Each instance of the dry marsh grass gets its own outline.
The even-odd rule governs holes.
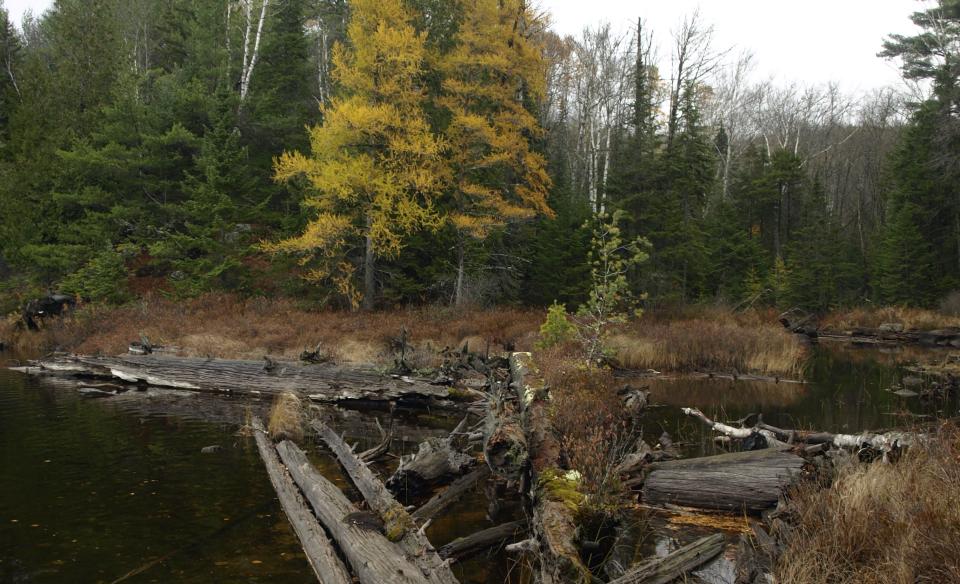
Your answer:
[[[712,372],[734,372],[786,377],[802,375],[805,350],[800,340],[777,324],[751,319],[739,320],[733,317],[711,318],[698,318],[686,320],[664,321],[659,319],[643,320],[611,336],[608,345],[621,366],[631,369],[655,369],[660,371],[681,372],[703,371]]]
[[[793,537],[776,569],[777,581],[798,584],[903,584],[960,582],[960,431],[951,425],[944,428],[930,447],[909,452],[896,464],[875,463],[864,465],[853,462],[841,466],[831,488],[822,490],[810,485],[801,488],[794,497],[799,511]]]
[[[822,329],[840,331],[862,328],[874,329],[885,323],[895,323],[902,324],[906,330],[932,330],[944,328],[960,328],[960,316],[952,316],[939,311],[898,306],[876,308],[857,308],[830,313],[819,322]]]
[[[276,397],[270,411],[268,425],[268,430],[272,439],[276,441],[287,439],[301,443],[304,435],[302,415],[303,407],[301,399],[292,393],[286,392]]]
[[[395,357],[390,344],[406,327],[414,358],[425,362],[440,349],[460,347],[468,338],[471,350],[529,350],[533,345],[544,311],[506,307],[489,310],[472,309],[462,310],[434,306],[365,313],[308,310],[287,299],[242,299],[233,295],[209,294],[193,300],[175,301],[157,297],[149,297],[123,307],[83,306],[65,318],[50,322],[40,333],[16,332],[10,324],[7,339],[26,355],[55,349],[90,354],[115,354],[125,352],[129,343],[145,333],[155,345],[175,346],[184,356],[260,359],[265,353],[295,360],[305,348],[313,348],[319,343],[336,361],[346,363],[390,363]]]

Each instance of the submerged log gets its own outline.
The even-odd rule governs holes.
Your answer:
[[[418,528],[403,506],[396,501],[384,485],[341,438],[329,426],[318,420],[313,420],[311,426],[321,439],[330,447],[373,512],[377,513],[384,523],[387,537],[392,541],[397,541],[400,547],[420,568],[433,584],[456,584],[457,581],[447,563],[443,561],[427,538]]]
[[[307,504],[287,470],[282,464],[272,443],[269,439],[261,421],[256,417],[252,422],[256,444],[280,503],[304,550],[306,557],[319,581],[323,584],[352,584],[352,579],[327,538],[326,534]]]
[[[575,543],[576,525],[574,517],[576,485],[576,479],[559,468],[560,447],[550,421],[550,397],[548,389],[535,370],[530,353],[513,353],[510,358],[511,385],[515,388],[522,411],[522,420],[529,452],[530,488],[528,503],[532,511],[531,527],[539,550],[539,582],[588,584],[593,580],[589,570],[584,564]]]
[[[411,583],[426,584],[430,581],[414,563],[410,561],[399,547],[389,541],[379,532],[366,529],[357,522],[345,520],[357,511],[340,490],[325,478],[311,465],[303,451],[288,440],[277,444],[277,451],[295,481],[313,507],[315,514],[336,542],[362,584],[406,584]]]
[[[703,538],[680,548],[661,558],[656,558],[646,561],[629,571],[621,577],[611,581],[609,584],[666,584],[682,577],[711,560],[722,552],[725,538],[720,534],[714,534]]]
[[[25,372],[33,374],[51,374],[101,378],[159,387],[259,396],[291,392],[321,402],[415,400],[441,400],[448,404],[453,399],[448,388],[412,378],[390,376],[369,370],[326,364],[305,366],[292,363],[251,361],[143,355],[139,356],[105,357],[72,356],[40,361],[36,367],[27,368]]]
[[[774,449],[765,449],[698,458],[657,463],[652,465],[644,483],[642,493],[644,503],[655,505],[671,504],[706,509],[757,514],[776,505],[783,491],[798,478],[805,463],[803,458],[791,453]]]
[[[465,537],[459,538],[440,548],[439,553],[443,558],[448,559],[462,560],[491,547],[516,539],[524,534],[529,526],[527,520],[518,520],[488,528]]]
[[[482,464],[466,475],[453,482],[449,487],[438,493],[423,505],[412,513],[412,519],[423,522],[431,519],[457,501],[468,491],[480,482],[486,480],[490,475],[489,467]]]

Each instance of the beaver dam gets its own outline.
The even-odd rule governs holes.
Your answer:
[[[703,582],[728,582],[762,575],[788,535],[781,529],[785,490],[848,454],[893,459],[904,448],[925,440],[925,420],[957,415],[956,398],[928,378],[916,383],[891,354],[824,347],[814,349],[805,383],[750,382],[734,379],[618,378],[623,406],[635,414],[635,438],[614,470],[625,491],[617,521],[592,531],[577,513],[584,500],[577,492],[579,474],[551,426],[552,399],[528,353],[491,358],[461,354],[432,379],[320,364],[211,360],[149,355],[52,357],[0,372],[0,448],[8,478],[0,483],[0,580],[14,582],[354,582],[667,582],[693,574]]]

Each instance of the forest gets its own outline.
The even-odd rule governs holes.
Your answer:
[[[641,18],[628,34],[618,35],[610,25],[590,25],[578,37],[560,36],[550,29],[549,15],[521,2],[255,0],[195,2],[183,0],[57,0],[48,12],[28,16],[18,28],[0,4],[0,291],[4,312],[45,291],[57,291],[89,301],[119,303],[148,293],[183,299],[218,290],[248,296],[285,296],[328,307],[392,307],[424,304],[578,306],[588,297],[592,239],[598,223],[614,224],[650,257],[629,269],[629,285],[647,308],[692,303],[794,307],[817,311],[862,304],[937,306],[960,284],[960,90],[957,86],[960,3],[945,0],[912,16],[919,34],[877,39],[878,57],[898,62],[915,93],[892,89],[848,96],[835,83],[815,86],[755,80],[750,55],[715,45],[712,26],[693,13],[674,31],[650,30]],[[669,38],[670,59],[654,59],[653,38]]]

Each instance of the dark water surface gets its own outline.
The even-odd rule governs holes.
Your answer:
[[[247,410],[262,412],[267,405],[176,392],[135,392],[99,400],[79,395],[75,385],[42,380],[0,369],[0,582],[60,583],[167,582],[201,583],[230,582],[307,584],[316,581],[274,495],[253,441],[238,434]],[[427,532],[436,546],[493,524],[485,518],[486,501],[481,492],[464,499],[451,517],[440,520]],[[475,559],[456,567],[463,582],[504,582],[510,567],[500,555]],[[400,426],[401,450],[413,448],[418,440],[448,431],[456,421],[430,420],[435,427]],[[378,441],[372,415],[349,412],[347,437],[353,442]],[[315,449],[310,454],[322,472],[341,487],[348,486],[334,460]],[[201,454],[201,447],[221,445],[217,454]]]
[[[135,392],[99,399],[80,396],[75,384],[37,379],[0,369],[0,582],[61,583],[227,582],[304,583],[316,581],[275,497],[252,440],[237,433],[251,412],[263,416],[268,404],[166,391]],[[900,382],[902,353],[823,347],[813,351],[805,384],[704,380],[636,380],[637,385],[650,385],[656,407],[643,416],[644,433],[653,444],[664,429],[670,432],[688,454],[715,453],[711,433],[679,412],[680,406],[698,407],[715,419],[728,421],[761,412],[767,422],[780,427],[849,432],[915,423],[925,415],[957,415],[957,402],[901,398],[885,390]],[[427,534],[437,546],[491,525],[482,491],[465,498],[432,524]],[[379,441],[375,417],[385,424],[389,413],[329,409],[325,413],[348,440],[366,448]],[[519,570],[500,552],[455,566],[462,583],[496,583],[519,580]],[[447,433],[457,420],[428,414],[398,419],[395,453],[409,452],[421,439]],[[703,534],[694,530],[661,524],[648,533],[641,550],[663,552]],[[314,446],[309,453],[322,472],[357,499],[334,460]],[[729,577],[730,564],[721,561],[702,574],[708,582],[723,582]],[[217,454],[201,454],[200,449],[213,444],[223,447]],[[515,509],[496,518],[497,522],[514,519]]]

